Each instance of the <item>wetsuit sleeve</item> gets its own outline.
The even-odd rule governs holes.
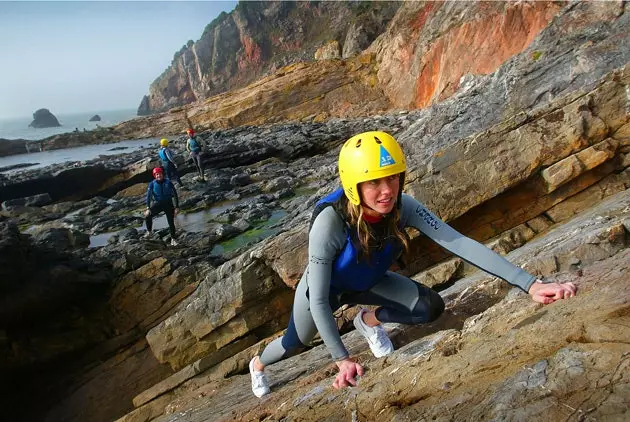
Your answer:
[[[316,327],[333,360],[337,361],[350,356],[342,342],[329,300],[333,263],[341,249],[345,246],[346,238],[343,221],[332,207],[327,207],[318,215],[314,221],[309,234],[309,259],[307,271],[308,294],[311,314]]]
[[[152,192],[153,182],[150,182],[147,190],[146,197],[146,202],[147,208],[150,208],[151,204],[152,196]]]
[[[171,197],[174,208],[179,208],[179,201],[177,192],[173,184],[169,179],[170,188],[172,193],[172,197]]]
[[[402,219],[406,226],[414,226],[424,234],[450,252],[488,273],[501,278],[527,292],[537,278],[515,265],[485,246],[463,235],[445,223],[432,213],[422,204],[408,195],[403,195]]]

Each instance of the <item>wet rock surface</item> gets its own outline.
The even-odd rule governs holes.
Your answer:
[[[26,146],[27,142],[26,140],[18,139],[13,140],[5,139],[0,139],[0,157],[9,155],[20,154],[27,152]],[[9,169],[4,168],[0,168],[0,172],[2,172]]]

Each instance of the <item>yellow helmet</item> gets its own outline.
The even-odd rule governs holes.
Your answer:
[[[163,139],[160,140],[160,145],[166,147],[170,144],[169,143],[168,139],[163,138]]]
[[[340,179],[346,196],[352,204],[357,205],[361,203],[357,184],[367,181],[402,173],[406,172],[406,163],[404,155],[397,141],[390,134],[379,131],[372,131],[358,134],[347,140],[341,149],[338,162]]]

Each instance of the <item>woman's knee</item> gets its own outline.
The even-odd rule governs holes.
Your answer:
[[[435,321],[444,311],[445,307],[445,304],[441,296],[436,292],[429,289],[429,293],[419,298],[419,299],[412,311],[412,317],[415,323],[427,323]]]
[[[296,337],[284,335],[281,341],[281,344],[284,351],[282,359],[293,356],[299,353],[304,350],[306,346]]]
[[[429,313],[429,322],[435,321],[444,312],[445,306],[444,300],[442,298],[437,292],[434,292],[431,302]]]

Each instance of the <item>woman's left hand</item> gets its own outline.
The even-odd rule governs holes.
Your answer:
[[[528,293],[531,295],[533,300],[545,304],[549,304],[561,299],[566,299],[575,296],[577,288],[572,282],[560,283],[543,283],[537,280],[530,288]]]

